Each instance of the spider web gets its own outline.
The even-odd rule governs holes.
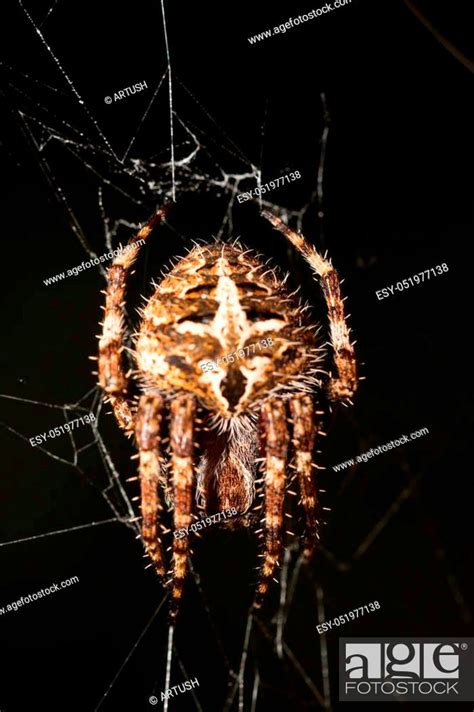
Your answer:
[[[150,99],[123,151],[113,147],[94,116],[94,111],[82,97],[44,33],[61,0],[55,0],[41,18],[35,17],[22,0],[17,1],[26,22],[32,26],[44,52],[56,65],[57,81],[54,86],[12,67],[4,66],[6,97],[59,206],[68,219],[71,236],[79,242],[87,260],[113,248],[139,226],[138,218],[158,204],[178,199],[185,194],[206,194],[218,199],[217,238],[233,231],[233,219],[238,192],[261,184],[263,166],[254,164],[173,72],[173,59],[168,41],[165,5],[161,0],[162,26],[161,46],[165,57],[165,70],[152,90]],[[237,655],[230,656],[207,599],[206,584],[192,564],[192,575],[196,594],[216,648],[222,652],[225,670],[223,711],[256,712],[266,709],[265,694],[268,668],[275,665],[294,681],[296,691],[292,701],[295,709],[332,709],[333,668],[329,665],[328,638],[309,632],[314,638],[313,660],[309,660],[291,628],[295,606],[310,605],[306,618],[316,625],[349,608],[340,592],[340,575],[357,570],[409,500],[418,498],[421,475],[401,465],[398,475],[398,490],[373,515],[365,514],[349,549],[329,533],[313,566],[306,566],[296,543],[285,551],[273,616],[248,614],[241,630],[241,643]],[[103,406],[98,388],[81,394],[74,403],[51,403],[36,401],[10,393],[0,395],[4,402],[14,401],[27,408],[52,409],[67,421],[90,411],[97,416],[87,435],[68,432],[69,455],[58,455],[53,445],[39,447],[44,455],[75,471],[91,485],[110,510],[111,517],[1,542],[0,549],[51,537],[60,537],[82,529],[118,524],[129,529],[131,537],[139,535],[139,520],[123,476],[101,432],[103,421]],[[70,156],[94,182],[102,235],[93,245],[72,197],[63,189],[57,165],[58,154]],[[260,198],[260,202],[300,229],[309,209],[315,207],[322,227],[324,218],[324,174],[326,149],[330,128],[325,96],[321,95],[321,112],[324,118],[319,159],[315,167],[316,187],[307,200],[296,210]],[[194,677],[188,663],[193,644],[177,643],[172,628],[166,641],[156,641],[162,649],[162,663],[149,694],[160,697],[160,690]],[[347,514],[347,502],[364,493],[366,487],[377,487],[372,475],[362,475],[356,483],[352,469],[331,490],[333,533]],[[162,597],[110,680],[104,680],[104,692],[93,709],[105,711],[123,672],[147,635],[153,635],[155,620],[166,616],[166,596]],[[151,156],[139,149],[141,131],[158,115],[168,117],[168,143]],[[438,562],[463,621],[470,618],[459,584],[442,557]],[[92,476],[83,461],[90,450],[97,452],[103,469]],[[199,688],[190,691],[194,710],[204,711]],[[177,226],[167,223],[169,228],[185,246],[190,240]],[[26,444],[28,436],[6,422],[3,426]],[[164,712],[175,703],[171,699],[163,704]],[[420,518],[429,517],[420,502]],[[356,442],[364,439],[357,433]]]

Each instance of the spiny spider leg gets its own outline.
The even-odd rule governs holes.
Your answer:
[[[107,272],[107,279],[106,302],[104,310],[104,320],[102,326],[102,334],[99,341],[99,383],[101,387],[110,398],[114,414],[119,425],[128,435],[133,434],[134,427],[132,410],[127,399],[128,378],[123,368],[121,355],[123,350],[123,343],[125,334],[124,301],[127,279],[140,250],[142,240],[146,240],[154,227],[164,216],[165,212],[162,208],[156,212],[139,232],[131,238],[125,250],[116,257]]]
[[[276,216],[271,212],[263,210],[262,215],[292,243],[320,278],[321,287],[328,307],[331,338],[337,374],[337,378],[331,378],[328,389],[328,393],[331,400],[350,400],[357,387],[357,373],[356,362],[353,345],[350,340],[350,333],[346,323],[343,300],[341,296],[339,276],[329,260],[324,259],[310,243],[300,234],[292,230]]]
[[[136,438],[139,451],[139,467],[141,494],[142,534],[146,549],[159,576],[163,578],[166,573],[166,568],[161,544],[158,534],[159,516],[163,509],[159,495],[159,486],[161,478],[160,436],[163,408],[163,401],[160,396],[142,395],[139,401],[136,421]]]
[[[318,525],[317,514],[318,496],[313,474],[313,457],[316,435],[320,430],[320,423],[316,423],[316,415],[312,397],[307,394],[290,400],[290,408],[293,424],[293,441],[295,456],[295,464],[301,497],[301,502],[304,510],[305,518],[304,553],[306,557],[311,556],[315,545]]]
[[[173,486],[174,512],[174,526],[176,530],[188,527],[191,523],[193,500],[193,483],[194,479],[193,464],[195,404],[194,396],[183,395],[178,397],[171,403],[170,441],[172,454],[171,463]],[[189,534],[179,538],[173,537],[173,563],[170,614],[172,620],[176,618],[185,580],[189,555]]]
[[[281,555],[282,543],[283,510],[289,437],[286,412],[284,403],[278,399],[269,399],[262,407],[262,421],[264,430],[265,452],[266,457],[264,482],[265,486],[264,513],[265,511],[263,563],[260,580],[258,586],[254,606],[260,608],[268,589]]]

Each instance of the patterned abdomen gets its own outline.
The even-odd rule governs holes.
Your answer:
[[[164,391],[193,393],[208,410],[225,419],[233,418],[255,408],[263,398],[277,391],[302,390],[310,383],[315,384],[315,372],[321,356],[315,340],[315,327],[306,318],[300,302],[289,294],[282,279],[255,256],[238,245],[217,244],[196,247],[172,269],[160,283],[146,305],[136,344],[137,365],[146,385]]]

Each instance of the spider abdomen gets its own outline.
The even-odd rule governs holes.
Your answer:
[[[241,415],[258,404],[270,393],[287,389],[297,390],[314,377],[315,367],[321,358],[314,334],[316,329],[307,319],[300,301],[291,296],[282,278],[255,256],[235,245],[214,244],[206,247],[196,247],[172,269],[160,283],[146,304],[136,343],[136,356],[139,372],[147,386],[170,392],[185,392],[194,394],[205,408],[226,420]]]

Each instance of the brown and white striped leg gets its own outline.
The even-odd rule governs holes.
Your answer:
[[[291,401],[290,408],[293,424],[293,440],[295,455],[295,464],[297,476],[305,518],[304,554],[307,558],[312,554],[316,541],[318,521],[317,516],[318,497],[313,472],[313,454],[318,426],[312,396],[307,395],[297,397]]]
[[[331,379],[329,386],[329,397],[333,400],[347,400],[352,397],[357,387],[357,370],[353,344],[350,340],[350,332],[346,322],[343,300],[341,294],[339,276],[329,260],[324,259],[310,243],[300,234],[292,230],[271,212],[263,210],[261,214],[293,244],[319,277],[322,290],[328,307],[329,315],[331,342],[333,348],[337,377]]]
[[[265,452],[265,469],[264,482],[265,490],[264,509],[265,513],[263,563],[255,601],[255,608],[260,608],[280,559],[282,546],[283,508],[289,438],[285,405],[281,400],[271,399],[262,406],[262,421],[264,430]]]
[[[109,397],[118,424],[130,436],[133,432],[133,414],[127,399],[128,379],[123,367],[121,355],[123,348],[123,342],[125,334],[124,301],[127,279],[143,243],[148,237],[156,223],[161,220],[164,214],[164,210],[160,210],[155,213],[141,230],[131,238],[125,250],[115,258],[112,264],[107,271],[107,280],[106,299],[102,329],[102,334],[99,341],[99,384]]]
[[[170,440],[172,454],[171,467],[172,473],[174,508],[174,525],[175,531],[191,526],[194,489],[193,455],[194,445],[194,435],[195,401],[193,396],[183,395],[172,402],[171,409]],[[179,538],[173,537],[173,564],[170,615],[172,619],[176,618],[185,580],[189,555],[189,534]]]
[[[163,578],[166,573],[166,568],[161,544],[158,532],[159,521],[162,505],[159,496],[159,486],[161,478],[160,436],[163,408],[163,402],[161,396],[141,395],[139,402],[136,421],[136,437],[139,450],[139,469],[141,493],[142,535],[146,550],[152,561],[155,569],[159,576]]]

